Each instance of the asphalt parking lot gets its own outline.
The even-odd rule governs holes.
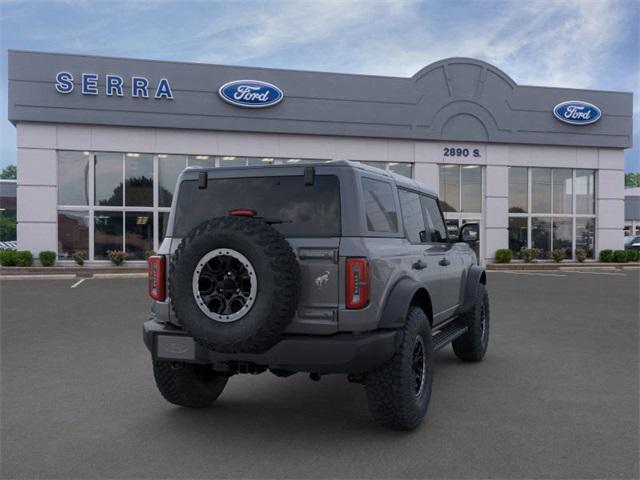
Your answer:
[[[488,356],[482,364],[464,364],[456,360],[449,346],[438,354],[431,404],[427,420],[419,430],[409,433],[390,432],[370,422],[363,389],[340,376],[326,377],[316,384],[301,374],[283,380],[270,374],[233,377],[217,403],[209,410],[185,410],[164,403],[153,383],[149,356],[141,341],[141,325],[149,309],[144,278],[86,280],[72,289],[77,280],[14,280],[1,282],[1,478],[522,478],[638,478],[639,416],[639,271],[620,272],[589,272],[489,273],[489,289],[492,305],[492,331]]]

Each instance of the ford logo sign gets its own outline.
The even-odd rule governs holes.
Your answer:
[[[556,118],[563,122],[574,125],[584,125],[591,124],[599,120],[602,114],[600,109],[596,106],[590,103],[582,101],[567,101],[559,104],[554,107],[553,112]]]
[[[272,84],[255,80],[237,80],[225,84],[220,87],[219,92],[220,97],[227,102],[240,107],[256,108],[260,108],[272,106],[282,101],[284,94],[279,88]]]

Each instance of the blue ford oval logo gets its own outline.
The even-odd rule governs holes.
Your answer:
[[[556,118],[563,122],[574,125],[584,125],[591,124],[599,120],[601,116],[601,110],[596,106],[590,103],[582,101],[567,101],[559,104],[554,107],[553,112]]]
[[[272,84],[265,82],[254,80],[237,80],[225,84],[220,87],[219,92],[220,97],[227,102],[240,107],[260,108],[272,106],[282,101],[284,94],[279,88]]]

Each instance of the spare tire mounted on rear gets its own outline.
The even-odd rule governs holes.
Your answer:
[[[229,216],[212,219],[197,226],[183,239],[172,258],[169,285],[172,305],[178,319],[185,329],[200,343],[216,351],[229,353],[242,352],[260,353],[267,350],[277,342],[295,314],[299,293],[299,266],[295,255],[286,239],[269,224],[254,218]]]

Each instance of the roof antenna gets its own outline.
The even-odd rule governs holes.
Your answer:
[[[199,172],[198,177],[198,189],[205,189],[207,188],[207,184],[208,176],[206,171],[204,172]]]
[[[314,167],[305,167],[304,170],[304,182],[305,186],[313,185],[314,183],[315,171]]]

